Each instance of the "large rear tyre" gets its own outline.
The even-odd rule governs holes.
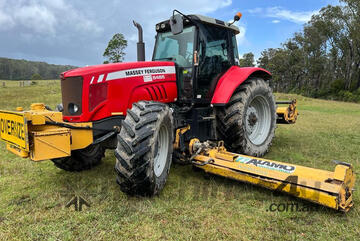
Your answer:
[[[267,83],[261,78],[253,78],[245,81],[235,92],[226,106],[217,109],[217,131],[219,138],[225,142],[225,146],[231,151],[247,155],[260,157],[267,153],[272,142],[274,136],[276,125],[276,103],[271,89]]]
[[[100,164],[105,152],[105,148],[98,144],[96,145],[91,145],[83,149],[77,150],[75,150],[71,152],[71,156],[68,157],[52,159],[52,160],[56,167],[68,171],[77,172],[90,169]]]
[[[122,123],[122,127],[118,137],[118,144],[115,151],[116,161],[115,169],[117,173],[117,181],[122,191],[130,195],[152,196],[159,193],[163,188],[167,179],[171,165],[173,149],[173,117],[170,109],[167,105],[157,102],[141,101],[133,104],[132,109],[127,111],[127,115],[125,119]]]

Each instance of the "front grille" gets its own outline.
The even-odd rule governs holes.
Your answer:
[[[83,78],[81,77],[69,77],[62,80],[61,79],[62,100],[64,110],[63,112],[64,116],[74,116],[81,115],[82,111],[82,94]],[[78,108],[76,112],[74,112],[74,106],[75,104]]]

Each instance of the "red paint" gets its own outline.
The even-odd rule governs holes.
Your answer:
[[[64,116],[64,120],[75,122],[83,122],[100,120],[109,117],[113,116],[112,113],[117,112],[121,112],[125,115],[128,108],[131,108],[132,103],[142,100],[153,100],[165,103],[174,102],[177,97],[176,74],[152,74],[153,80],[148,82],[144,82],[144,76],[135,76],[105,81],[109,73],[124,70],[128,70],[140,68],[164,66],[174,66],[174,62],[167,62],[153,61],[151,62],[141,62],[119,63],[99,65],[75,69],[63,73],[63,78],[78,76],[83,76],[83,82],[82,109],[82,114],[78,116]],[[105,100],[99,97],[89,102],[90,93],[102,92],[105,90],[95,90],[99,85],[99,88],[104,88],[104,82],[107,82],[107,93],[102,96],[107,96]],[[97,83],[100,75],[104,75],[103,82]],[[94,77],[92,84],[90,84],[92,77]],[[89,109],[90,105],[93,110]]]
[[[267,71],[261,68],[253,67],[249,67],[241,68],[237,66],[232,66],[219,80],[216,87],[211,103],[212,104],[227,104],[230,99],[233,93],[239,85],[240,85],[253,74],[258,73],[265,75],[271,76],[270,72]]]

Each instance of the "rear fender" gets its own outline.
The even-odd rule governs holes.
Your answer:
[[[235,90],[247,79],[251,77],[260,77],[264,79],[264,80],[268,80],[272,77],[270,72],[266,71],[265,69],[254,67],[247,67],[241,68],[237,66],[232,66],[219,80],[215,89],[211,104],[216,105],[224,105],[228,103]]]

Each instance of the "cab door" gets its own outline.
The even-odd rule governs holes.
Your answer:
[[[196,73],[195,95],[194,97],[196,102],[206,103],[210,102],[219,79],[234,63],[234,51],[232,38],[234,34],[231,30],[213,25],[205,24],[200,26],[199,33],[199,47],[198,45],[199,62]]]

